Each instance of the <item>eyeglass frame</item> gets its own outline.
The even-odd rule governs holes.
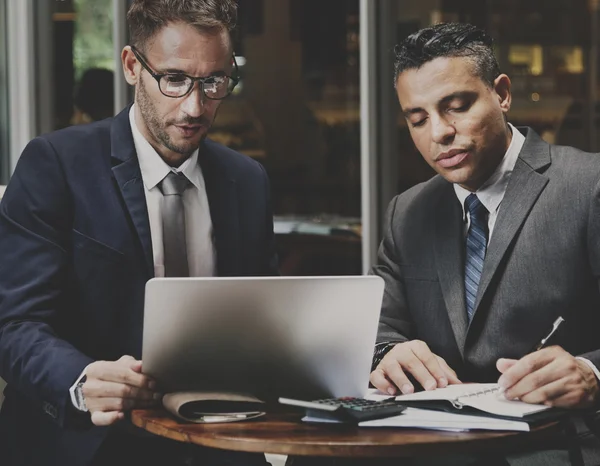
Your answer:
[[[236,76],[231,76],[226,74],[217,76],[229,78],[233,83],[233,85],[227,94],[220,98],[215,98],[208,96],[204,89],[205,80],[206,81],[213,78],[216,76],[197,77],[191,76],[184,73],[175,73],[171,72],[167,73],[157,73],[148,65],[147,60],[135,46],[130,45],[131,50],[144,69],[156,80],[159,90],[165,97],[177,99],[185,97],[190,94],[193,90],[196,82],[200,82],[202,93],[207,99],[216,101],[223,100],[230,96],[240,80],[239,75],[239,69],[235,57],[235,53],[232,54],[233,63]],[[165,94],[161,87],[160,82],[163,77],[171,75],[182,76],[191,79],[191,84],[188,90],[180,96],[172,96]]]

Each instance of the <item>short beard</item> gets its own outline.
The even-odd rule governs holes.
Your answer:
[[[151,135],[165,147],[171,151],[182,155],[184,160],[188,158],[199,146],[187,144],[178,145],[173,142],[166,130],[167,123],[160,120],[156,107],[148,93],[145,87],[144,80],[140,78],[137,89],[136,103],[140,110],[140,114],[144,121]],[[201,142],[207,135],[203,135]]]

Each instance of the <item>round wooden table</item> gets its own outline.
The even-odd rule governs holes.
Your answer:
[[[302,456],[339,457],[412,457],[462,453],[467,454],[484,452],[488,454],[495,452],[510,453],[541,448],[557,448],[558,442],[564,446],[564,429],[560,422],[554,421],[535,427],[531,432],[468,432],[462,433],[443,431],[390,428],[359,428],[354,426],[335,424],[308,424],[300,421],[302,413],[286,412],[271,412],[265,417],[250,421],[213,424],[198,424],[181,422],[172,417],[165,410],[155,409],[151,410],[134,410],[130,416],[133,424],[154,434],[175,440],[215,448],[238,451]]]

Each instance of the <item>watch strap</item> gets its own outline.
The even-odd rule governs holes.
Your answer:
[[[374,371],[388,352],[395,346],[401,342],[391,342],[388,341],[384,342],[376,343],[375,347],[371,371]]]

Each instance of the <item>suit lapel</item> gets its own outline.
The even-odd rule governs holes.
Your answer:
[[[113,163],[112,171],[125,205],[138,237],[145,261],[145,267],[149,277],[154,277],[153,255],[148,213],[143,184],[139,163],[137,158],[129,121],[129,111],[131,107],[129,106],[113,119],[111,130],[111,155]]]
[[[205,183],[213,228],[213,241],[215,245],[217,260],[217,276],[235,276],[241,274],[240,265],[240,238],[237,191],[235,179],[229,177],[222,157],[218,155],[210,145],[204,142],[200,147],[199,160]]]
[[[517,237],[519,231],[548,181],[547,177],[537,171],[551,164],[550,151],[550,146],[540,138],[530,129],[526,129],[527,135],[526,140],[514,168],[503,199],[500,208],[486,256],[475,305],[475,314],[492,281],[513,240]]]
[[[438,275],[447,311],[460,353],[463,355],[463,351],[467,328],[467,319],[466,315],[463,277],[464,273],[464,247],[463,216],[461,206],[457,199],[451,184],[447,183],[441,194],[437,210],[438,214],[435,223],[435,253]]]

